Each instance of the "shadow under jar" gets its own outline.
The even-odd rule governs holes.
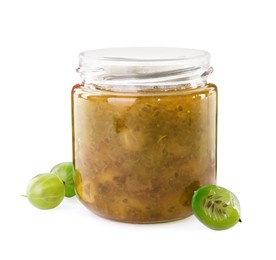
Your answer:
[[[115,48],[89,51],[80,54],[80,65],[78,70],[84,83],[75,85],[72,90],[73,157],[75,190],[78,197],[85,206],[100,216],[117,221],[135,223],[156,223],[182,219],[192,214],[191,201],[194,191],[203,185],[216,183],[217,103],[217,89],[215,85],[207,82],[207,77],[212,71],[209,52],[199,50],[176,48]]]

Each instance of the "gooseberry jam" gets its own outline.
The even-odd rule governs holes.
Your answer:
[[[119,49],[121,48],[85,52],[81,54],[79,70],[84,80],[82,84],[74,85],[72,92],[73,144],[74,180],[76,193],[81,202],[95,213],[109,219],[125,222],[138,223],[150,223],[170,221],[184,218],[192,214],[191,203],[194,191],[201,186],[216,183],[217,104],[217,89],[215,85],[207,82],[206,78],[211,72],[208,52],[184,49],[152,48],[148,49],[138,48]]]

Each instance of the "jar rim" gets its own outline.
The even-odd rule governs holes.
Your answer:
[[[191,67],[195,65],[200,66],[204,65],[208,65],[210,60],[210,55],[207,51],[195,49],[180,48],[164,47],[120,47],[116,48],[110,48],[98,49],[81,52],[79,56],[80,67],[92,65],[92,66],[98,63],[107,65],[140,66],[150,66],[174,64],[178,63],[186,67]]]
[[[202,50],[181,48],[161,47],[122,47],[118,48],[110,48],[91,50],[79,53],[79,67],[76,71],[80,72],[82,78],[85,82],[103,85],[117,84],[124,85],[148,85],[160,83],[171,84],[181,84],[185,81],[200,77],[210,70],[210,54],[206,51]]]

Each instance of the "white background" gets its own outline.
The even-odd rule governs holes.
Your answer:
[[[275,259],[276,205],[275,178],[276,142],[275,138],[276,86],[275,82],[276,68],[276,8],[273,0],[252,1],[206,1],[119,0],[61,1],[1,0],[0,5],[0,98],[0,174],[1,178],[0,245],[0,259],[202,259],[249,259],[256,256],[257,259]],[[75,70],[78,65],[78,53],[85,50],[118,46],[160,46],[197,48],[207,50],[212,54],[212,65],[215,70],[209,81],[217,84],[219,88],[218,183],[232,190],[240,199],[243,223],[225,231],[211,231],[193,217],[172,223],[149,225],[138,225],[117,223],[97,217],[80,204],[77,199],[65,199],[58,208],[46,211],[35,209],[23,196],[28,182],[34,175],[48,171],[57,163],[71,160],[71,129],[70,92],[73,85],[81,81]]]

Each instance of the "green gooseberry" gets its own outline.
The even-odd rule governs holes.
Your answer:
[[[51,173],[55,174],[56,175],[63,181],[65,188],[65,196],[68,197],[73,197],[75,194],[74,184],[73,175],[74,170],[72,162],[64,162],[56,165],[52,168]]]
[[[27,194],[25,195],[28,199],[32,205],[40,209],[51,209],[57,207],[61,203],[63,199],[65,194],[65,190],[64,185],[61,179],[57,176],[53,174],[46,173],[44,174],[40,174],[31,179],[27,187]]]
[[[236,196],[230,191],[222,187],[215,185],[206,185],[196,190],[193,196],[192,201],[192,208],[195,216],[204,224],[208,227],[215,230],[222,230],[230,228],[234,226],[237,222],[241,222],[240,217],[240,204]]]

